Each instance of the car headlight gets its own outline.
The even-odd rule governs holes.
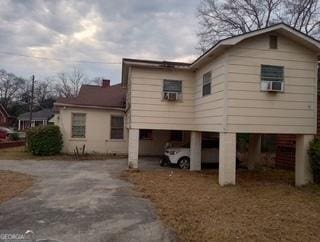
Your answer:
[[[170,156],[171,155],[173,155],[177,154],[177,151],[169,151]]]

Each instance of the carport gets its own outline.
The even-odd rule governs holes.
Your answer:
[[[236,184],[236,133],[226,133],[220,132],[219,135],[219,184],[221,185]],[[295,181],[296,185],[300,186],[312,181],[307,153],[308,144],[313,139],[313,135],[296,135],[295,175]],[[165,140],[164,138],[161,143],[155,136],[153,143],[145,144],[141,138],[141,133],[146,134],[145,130],[142,131],[138,129],[129,129],[129,141],[128,164],[130,168],[137,169],[138,167],[138,160],[139,154],[143,154],[154,145],[159,145],[164,148]],[[180,143],[187,143],[190,139],[190,171],[201,171],[201,147],[202,137],[204,133],[196,131],[184,131],[184,138]],[[249,136],[248,153],[248,157],[247,162],[249,171],[255,169],[256,163],[260,160],[261,150],[261,138],[262,134],[251,133]],[[169,134],[171,132],[163,130],[161,131],[152,131],[164,134]],[[166,140],[170,142],[170,135],[169,135]],[[139,147],[142,143],[143,147]]]

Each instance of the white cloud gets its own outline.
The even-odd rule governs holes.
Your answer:
[[[195,16],[197,1],[191,0],[156,0],[152,1],[146,0],[124,0],[64,1],[43,1],[39,0],[29,1],[8,1],[3,0],[0,4],[0,51],[12,52],[41,57],[65,59],[66,62],[50,61],[12,56],[0,54],[0,68],[4,68],[19,75],[26,76],[34,74],[40,77],[52,76],[58,72],[68,70],[76,65],[84,71],[89,77],[102,76],[111,78],[113,82],[119,82],[121,73],[121,65],[90,64],[76,64],[70,60],[82,60],[112,62],[120,62],[123,57],[162,59],[184,61],[193,61],[197,53],[195,49],[197,42],[196,32],[197,22]]]

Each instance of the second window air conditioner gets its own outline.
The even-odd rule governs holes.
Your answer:
[[[261,91],[276,92],[283,92],[284,90],[284,82],[282,81],[261,81]]]
[[[169,101],[178,101],[180,97],[180,94],[177,92],[164,92],[163,95],[163,99]]]

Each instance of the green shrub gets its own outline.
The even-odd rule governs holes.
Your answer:
[[[63,144],[62,135],[58,126],[52,125],[48,126],[42,127],[36,127],[31,129],[27,131],[27,136],[28,150],[34,155],[40,155],[38,156],[47,155],[54,155],[60,153]]]
[[[309,151],[308,149],[309,159],[310,161],[314,179],[315,184],[316,183],[320,183],[320,140],[319,138],[315,138],[311,143],[310,141]]]

